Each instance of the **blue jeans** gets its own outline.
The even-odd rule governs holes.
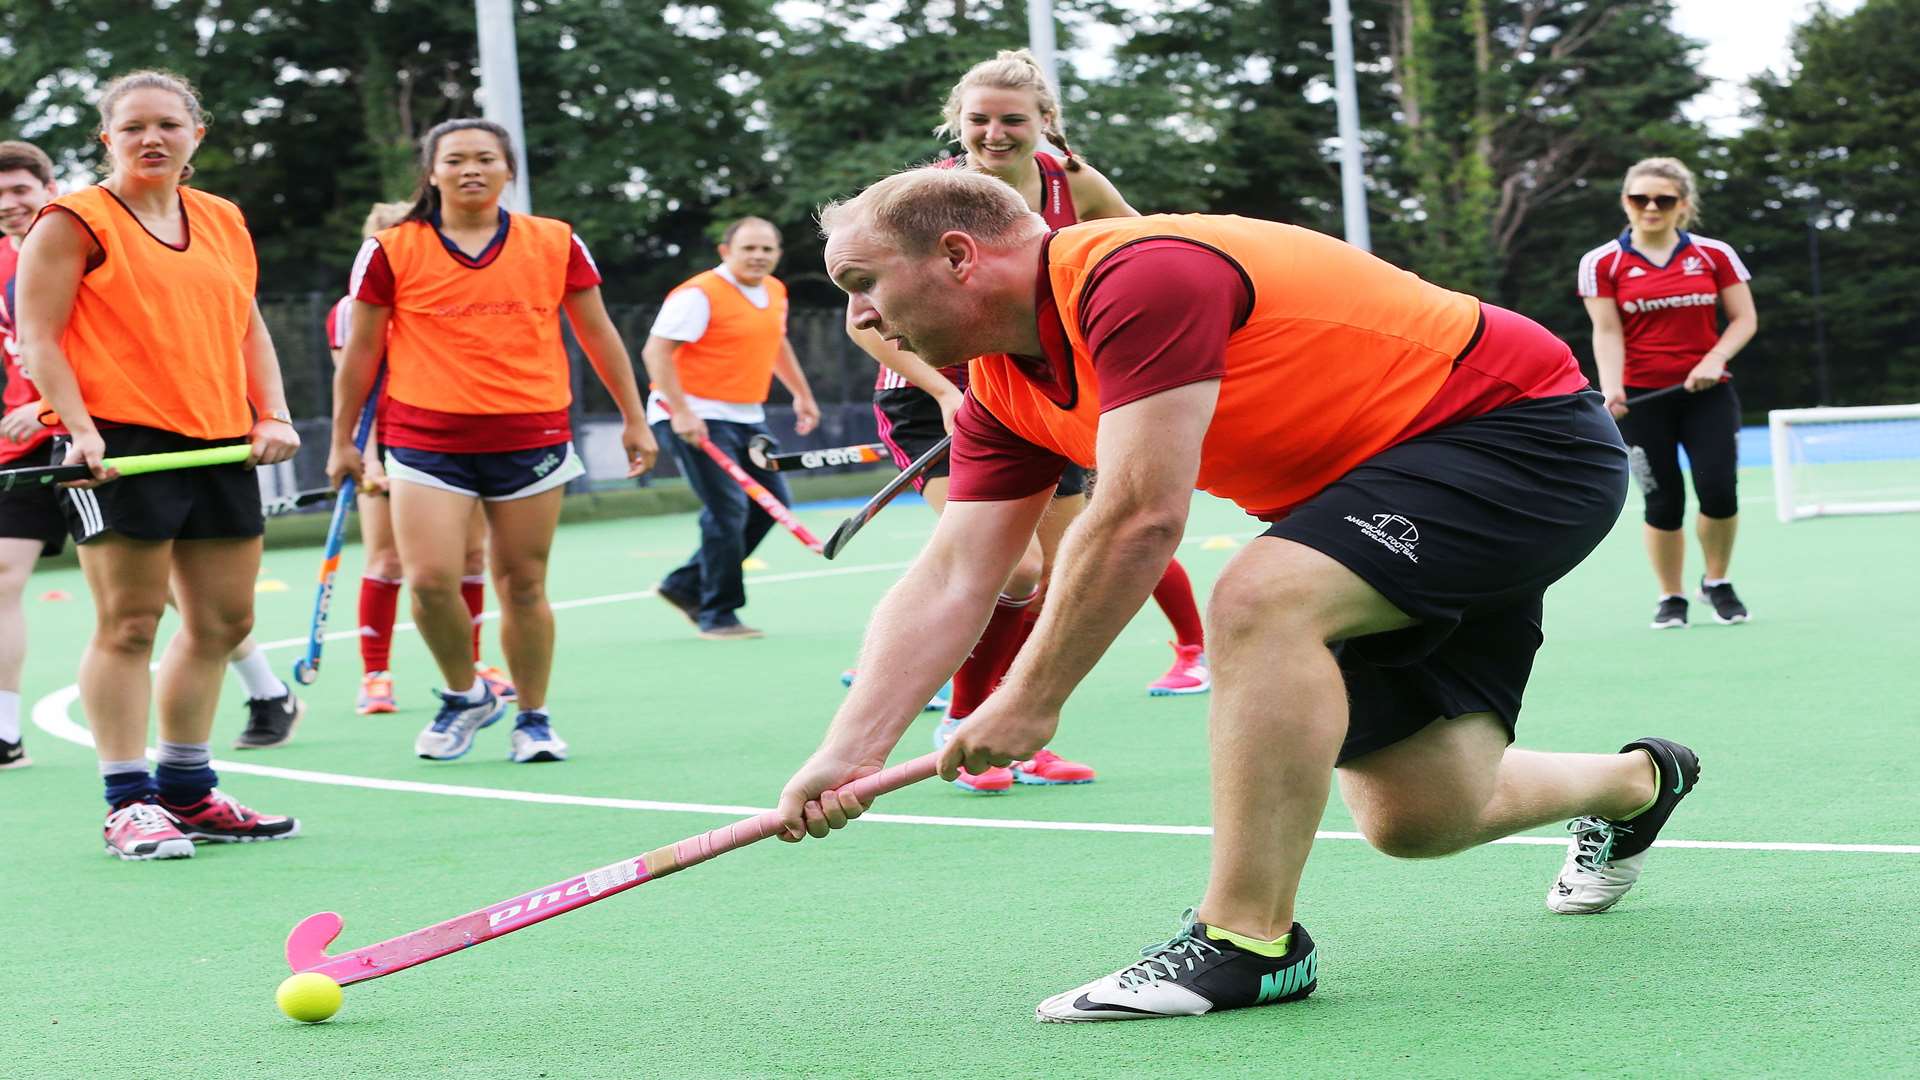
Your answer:
[[[746,603],[742,563],[758,546],[776,521],[748,497],[738,483],[700,448],[688,444],[674,434],[668,421],[653,425],[659,444],[671,447],[683,474],[704,507],[700,519],[701,546],[688,561],[667,574],[658,587],[661,593],[698,604],[697,620],[702,630],[738,625],[736,611]],[[751,436],[768,432],[765,425],[708,420],[709,440],[784,504],[792,500],[781,475],[754,468],[745,451]]]

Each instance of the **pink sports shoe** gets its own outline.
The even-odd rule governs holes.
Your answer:
[[[192,857],[194,853],[191,841],[182,833],[173,817],[157,805],[146,802],[135,802],[111,811],[105,819],[104,829],[105,851],[125,861],[139,861]]]
[[[1048,785],[1079,784],[1092,782],[1097,774],[1090,766],[1064,759],[1050,750],[1042,749],[1032,759],[1014,763],[1011,770],[1013,780],[1025,784]]]
[[[397,712],[397,705],[394,699],[392,677],[385,671],[367,672],[363,677],[356,705],[356,712],[361,715],[388,714]]]
[[[497,666],[485,665],[476,662],[475,667],[476,675],[485,682],[496,698],[502,700],[513,700],[517,698],[517,692],[508,673]]]
[[[238,842],[283,839],[298,835],[299,821],[291,817],[262,815],[240,804],[231,797],[215,789],[194,805],[184,807],[162,806],[178,822],[180,830],[189,840],[211,842]]]
[[[1211,686],[1211,677],[1203,645],[1183,645],[1170,642],[1176,654],[1175,662],[1167,673],[1149,685],[1146,692],[1151,696],[1170,696],[1207,693]]]
[[[977,794],[994,795],[1007,794],[1014,783],[1014,773],[1007,767],[993,767],[981,774],[974,774],[962,769],[957,779],[953,781],[954,785],[964,791]]]

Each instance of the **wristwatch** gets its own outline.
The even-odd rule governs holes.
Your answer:
[[[293,421],[290,412],[285,408],[270,410],[259,418],[263,420],[275,420],[293,426]]]

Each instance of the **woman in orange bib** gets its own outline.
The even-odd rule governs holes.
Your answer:
[[[500,203],[515,161],[507,131],[482,119],[456,119],[440,123],[424,137],[420,185],[406,221],[369,237],[356,260],[349,290],[354,302],[350,333],[336,375],[333,437],[327,472],[336,484],[364,467],[352,435],[384,352],[388,371],[380,426],[393,529],[416,623],[445,679],[441,709],[415,742],[416,754],[435,761],[456,759],[469,751],[477,731],[501,719],[508,707],[472,667],[470,616],[461,594],[467,523],[476,504],[483,506],[490,530],[491,571],[502,608],[500,639],[520,711],[508,752],[513,762],[564,761],[568,747],[555,733],[545,706],[555,630],[544,584],[565,485],[586,471],[571,443],[569,366],[561,335],[562,310],[624,418],[622,440],[636,477],[652,465],[658,450],[645,421],[629,357],[599,297],[600,277],[584,245],[566,222],[508,212]]]
[[[104,832],[108,852],[129,860],[191,856],[194,842],[290,838],[299,828],[293,818],[258,815],[216,790],[208,742],[226,659],[250,631],[264,520],[253,465],[288,461],[298,449],[270,336],[254,302],[257,264],[245,221],[234,204],[182,185],[206,126],[191,86],[171,74],[142,70],[109,82],[98,104],[112,172],[101,184],[58,198],[42,212],[22,251],[18,287],[18,327],[25,362],[46,401],[72,435],[66,461],[90,465],[94,478],[69,490],[65,510],[95,604],[96,628],[78,670],[81,699],[96,745],[110,809]],[[103,457],[249,444],[246,463],[119,478]],[[182,624],[150,677],[148,663],[171,581]],[[145,755],[149,698],[157,696],[160,738],[157,770],[149,776]]]

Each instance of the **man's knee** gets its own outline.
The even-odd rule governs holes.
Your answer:
[[[1357,817],[1361,832],[1375,849],[1391,857],[1405,859],[1423,859],[1444,857],[1473,846],[1468,822],[1455,823],[1431,813],[1389,809]]]
[[[1225,575],[1218,581],[1208,601],[1206,616],[1208,639],[1224,643],[1256,636],[1268,639],[1277,636],[1297,638],[1304,643],[1323,644],[1328,639],[1323,617],[1327,599],[1323,585],[1314,581],[1311,574],[1287,564],[1262,567],[1260,571]]]

